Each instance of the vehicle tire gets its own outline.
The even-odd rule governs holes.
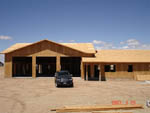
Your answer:
[[[56,82],[55,85],[56,87],[60,87],[59,86]]]
[[[72,84],[71,87],[74,87],[74,84]]]

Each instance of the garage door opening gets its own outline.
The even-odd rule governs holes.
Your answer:
[[[36,68],[36,76],[39,77],[54,77],[54,75],[56,71],[56,57],[37,57],[36,60],[36,65],[37,63]]]
[[[13,57],[12,74],[13,72],[12,76],[15,77],[32,77],[32,57]]]
[[[68,70],[73,76],[74,77],[80,77],[81,76],[80,72],[81,58],[79,57],[61,57],[61,70]]]
[[[94,76],[93,80],[99,80],[99,66],[98,65],[94,65]]]

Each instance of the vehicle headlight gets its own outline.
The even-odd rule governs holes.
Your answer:
[[[68,80],[72,81],[74,79],[71,78]]]
[[[57,81],[61,81],[61,79],[57,79]]]

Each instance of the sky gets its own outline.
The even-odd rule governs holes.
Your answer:
[[[0,0],[0,51],[1,51],[16,43],[35,42],[44,39],[48,39],[57,42],[69,42],[84,43],[88,42],[93,43],[96,49],[150,49],[150,0]],[[0,61],[3,61],[3,56],[0,56]]]

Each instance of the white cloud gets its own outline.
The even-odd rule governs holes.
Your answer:
[[[139,41],[135,39],[127,39],[129,40],[119,43],[123,45],[122,48],[123,49],[150,49],[150,44],[144,44]]]
[[[130,47],[126,46],[123,46],[122,49],[128,49]]]
[[[124,46],[121,47],[124,49],[135,49],[141,45],[139,41],[135,39],[128,39],[127,41],[121,42],[119,43]]]
[[[9,36],[0,35],[0,40],[11,40],[13,38]]]
[[[105,42],[104,41],[94,40],[93,39],[93,44],[105,44]]]
[[[120,42],[121,45],[125,44],[125,42]]]
[[[92,42],[95,46],[96,49],[115,49],[116,47],[112,45],[114,44],[110,43],[98,40],[93,40],[93,42]]]
[[[138,40],[134,39],[130,39],[126,41],[127,45],[132,46],[136,46],[140,45],[140,42]]]
[[[70,43],[75,43],[77,41],[73,40],[69,40]]]
[[[120,42],[119,45],[115,45],[112,43],[110,43],[98,40],[93,40],[92,42],[95,46],[96,49],[150,49],[150,44],[144,44],[139,41],[140,40],[132,39],[128,39],[128,40]]]

